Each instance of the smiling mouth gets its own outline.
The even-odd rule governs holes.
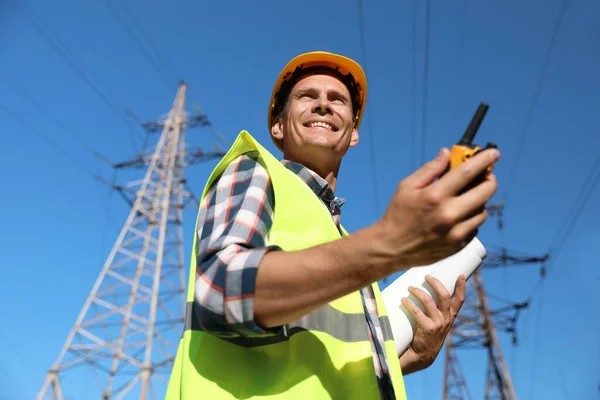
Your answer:
[[[336,132],[338,129],[334,126],[322,121],[312,121],[314,122],[310,122],[303,125],[306,127],[320,127],[328,129],[334,132]]]

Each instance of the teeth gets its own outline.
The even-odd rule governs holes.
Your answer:
[[[308,125],[311,127],[322,127],[326,128],[330,130],[333,130],[332,126],[324,122],[316,121],[318,122],[313,122]]]

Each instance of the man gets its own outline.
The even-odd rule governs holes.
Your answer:
[[[268,120],[272,139],[284,156],[280,162],[244,130],[215,169],[205,187],[198,215],[190,275],[186,324],[169,385],[168,399],[235,399],[260,398],[311,399],[406,399],[403,374],[425,368],[434,361],[465,297],[465,278],[459,278],[453,299],[438,280],[427,278],[440,299],[438,307],[426,293],[414,288],[411,292],[426,305],[426,315],[409,301],[403,302],[418,322],[415,338],[409,349],[398,357],[377,281],[397,271],[436,262],[457,252],[471,239],[486,217],[485,205],[497,188],[494,175],[462,195],[459,191],[500,157],[497,150],[485,151],[444,175],[449,159],[447,149],[400,183],[383,217],[376,223],[349,236],[340,223],[342,200],[334,195],[341,162],[347,150],[359,142],[358,130],[365,105],[367,85],[363,69],[351,59],[325,52],[310,52],[294,58],[282,71],[272,92]]]

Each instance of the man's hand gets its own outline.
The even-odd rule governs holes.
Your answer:
[[[430,276],[426,276],[426,281],[436,292],[438,299],[438,307],[430,295],[418,288],[410,287],[409,291],[425,306],[426,314],[410,300],[403,298],[402,303],[415,319],[417,326],[414,338],[410,346],[400,357],[400,363],[404,375],[429,367],[435,360],[440,351],[457,315],[465,300],[466,294],[466,282],[462,274],[457,280],[453,298],[440,281]]]
[[[485,150],[445,174],[449,159],[449,151],[443,148],[436,158],[427,163],[400,183],[382,219],[376,224],[383,233],[384,241],[381,246],[387,250],[400,270],[419,265],[430,265],[459,251],[474,237],[478,228],[487,220],[486,204],[497,190],[496,177],[492,173],[481,183],[464,193],[460,192],[481,173],[498,160],[500,153],[495,149]]]

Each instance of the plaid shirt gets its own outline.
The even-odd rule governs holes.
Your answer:
[[[215,182],[200,206],[198,226],[197,259],[197,274],[195,286],[196,316],[200,325],[206,331],[221,337],[246,337],[276,334],[280,328],[262,329],[254,320],[254,295],[257,270],[263,256],[270,251],[280,249],[276,246],[265,246],[265,239],[272,223],[274,196],[270,179],[256,151],[241,156],[228,165],[221,177]],[[368,326],[375,370],[382,400],[393,398],[393,390],[384,348],[383,334],[379,322],[373,291],[370,286],[360,290]],[[335,196],[325,179],[298,163],[282,160],[282,164],[295,173],[304,181],[329,209],[335,223],[339,226],[341,214],[340,209],[345,201]]]

